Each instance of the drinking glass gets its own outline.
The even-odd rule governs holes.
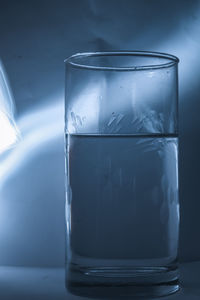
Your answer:
[[[76,293],[81,287],[96,288],[118,288],[119,295],[122,287],[131,288],[132,295],[141,296],[162,296],[179,290],[177,256],[179,229],[178,165],[178,57],[163,53],[136,51],[80,53],[65,59],[66,71],[66,105],[65,109],[66,163],[66,284],[69,290]]]

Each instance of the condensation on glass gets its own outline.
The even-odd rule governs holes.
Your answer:
[[[66,60],[66,107],[65,111],[66,157],[66,285],[70,291],[81,294],[83,290],[89,296],[93,290],[100,295],[108,287],[109,292],[120,294],[123,288],[132,295],[160,296],[172,293],[179,290],[177,256],[179,229],[178,166],[178,58],[166,53],[136,52],[105,52],[76,54]]]

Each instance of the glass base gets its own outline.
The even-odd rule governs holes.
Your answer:
[[[121,268],[91,268],[80,268],[72,266],[67,270],[66,281],[66,286],[69,292],[76,295],[95,298],[104,297],[114,297],[115,299],[123,297],[159,297],[169,295],[178,291],[179,290],[178,273],[178,269],[173,269],[169,267],[159,267]]]

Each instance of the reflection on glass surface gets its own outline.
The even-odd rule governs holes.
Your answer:
[[[1,61],[0,62],[0,154],[4,152],[4,151],[8,149],[16,143],[19,137],[19,133],[14,120],[14,103],[11,90],[8,81],[5,70]]]

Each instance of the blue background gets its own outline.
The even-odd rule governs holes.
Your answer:
[[[16,118],[22,133],[23,140],[0,161],[0,265],[60,267],[64,265],[64,204],[65,200],[64,181],[64,145],[63,140],[64,116],[64,59],[73,53],[85,51],[116,50],[122,49],[129,50],[147,50],[167,52],[180,57],[179,74],[180,91],[179,104],[180,144],[180,192],[181,214],[180,249],[180,260],[185,261],[200,260],[200,243],[199,236],[200,220],[199,216],[200,206],[199,180],[200,152],[200,120],[199,115],[200,81],[200,0],[184,0],[168,1],[152,0],[128,1],[108,0],[38,1],[9,0],[0,2],[0,56],[6,68],[16,101]]]

